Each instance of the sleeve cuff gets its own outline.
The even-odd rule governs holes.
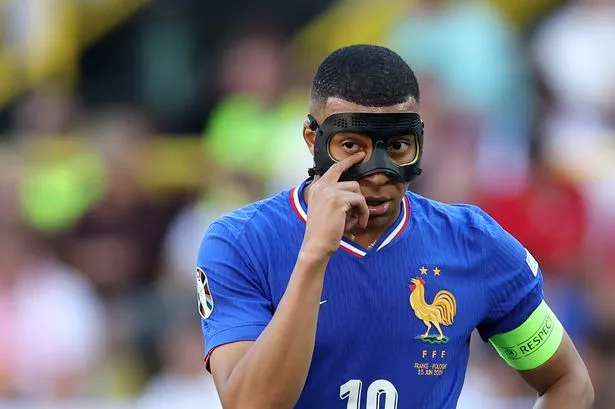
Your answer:
[[[501,319],[486,327],[480,328],[479,332],[481,337],[484,342],[488,342],[493,335],[510,331],[516,328],[524,322],[541,303],[543,300],[542,290],[540,286],[535,286],[529,294],[511,311]]]
[[[219,346],[230,343],[242,341],[255,341],[260,335],[267,325],[265,322],[261,324],[252,324],[237,326],[225,329],[212,335],[207,341],[204,360],[207,371],[210,371],[209,365],[209,361],[212,351]]]

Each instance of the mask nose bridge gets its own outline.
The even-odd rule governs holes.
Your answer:
[[[372,138],[372,143],[373,147],[369,161],[380,167],[382,166],[386,166],[387,164],[386,158],[388,158],[388,154],[387,154],[385,141],[381,138],[376,139]]]
[[[375,162],[379,164],[384,164],[384,161],[382,159],[382,155],[387,156],[386,147],[386,143],[380,138],[376,138],[369,136],[371,142],[365,159],[357,165],[362,165]],[[334,136],[330,136],[330,140],[332,140]]]
[[[370,137],[371,141],[372,139],[371,154],[365,161],[360,164],[356,165],[360,172],[366,175],[370,175],[376,173],[384,173],[393,178],[401,178],[401,175],[391,169],[397,167],[390,158],[387,151],[387,143],[386,138],[380,137]]]

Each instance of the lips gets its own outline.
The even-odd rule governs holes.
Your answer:
[[[375,207],[383,204],[389,201],[389,199],[385,198],[366,198],[366,202],[369,207]]]
[[[370,217],[377,217],[386,214],[390,206],[390,200],[381,198],[367,198],[366,201],[369,209]]]

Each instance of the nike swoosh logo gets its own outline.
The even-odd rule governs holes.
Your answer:
[[[321,305],[327,302],[327,300],[323,300],[325,301],[321,301],[320,304]]]

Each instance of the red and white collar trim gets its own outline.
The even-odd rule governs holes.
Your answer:
[[[303,191],[304,182],[300,185],[292,189],[289,196],[291,206],[296,215],[305,223],[307,222],[307,213],[303,206],[299,193]]]
[[[405,194],[402,203],[402,215],[398,219],[393,227],[389,228],[388,233],[384,239],[379,239],[380,243],[376,249],[376,252],[380,250],[393,241],[393,240],[401,235],[408,225],[410,217],[410,206],[408,198]],[[307,222],[307,210],[304,202],[301,197],[305,184],[305,182],[290,191],[289,199],[292,208],[296,215],[305,223]],[[363,257],[366,256],[367,252],[359,247],[351,241],[344,238],[340,242],[340,247],[350,253],[359,257]]]

